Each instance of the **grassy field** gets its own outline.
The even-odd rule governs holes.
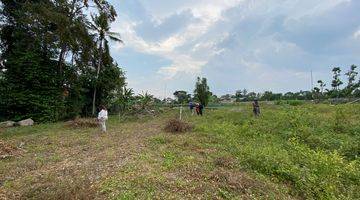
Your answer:
[[[40,125],[23,128],[19,127],[3,130],[0,134],[0,139],[9,145],[22,147],[20,155],[0,160],[0,198],[17,199],[360,199],[360,105],[341,105],[337,106],[323,105],[262,105],[262,117],[253,118],[249,104],[242,105],[207,111],[204,117],[191,116],[186,112],[185,119],[196,126],[193,132],[178,134],[164,133],[163,128],[167,120],[176,116],[173,110],[153,118],[119,120],[116,116],[110,119],[107,134],[101,136],[95,128],[75,129],[67,127],[62,123]]]

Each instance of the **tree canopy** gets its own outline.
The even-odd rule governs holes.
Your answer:
[[[85,0],[61,0],[57,1],[45,0],[30,1],[22,0],[1,0],[0,16],[1,20],[0,39],[0,61],[1,65],[0,82],[0,118],[18,120],[30,117],[38,121],[55,121],[80,115],[84,116],[94,114],[93,108],[101,104],[106,104],[112,100],[114,90],[125,85],[125,79],[123,71],[118,66],[111,57],[108,44],[109,40],[121,41],[117,34],[110,31],[110,24],[116,19],[116,13],[114,9],[107,1],[101,0],[89,1]],[[91,18],[89,13],[94,13]]]
[[[210,98],[212,94],[210,91],[210,89],[207,83],[207,79],[205,78],[203,78],[197,77],[197,81],[195,87],[194,94],[194,98],[202,104],[202,105],[207,106],[209,102]]]

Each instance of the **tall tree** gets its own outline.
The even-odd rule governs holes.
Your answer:
[[[324,91],[324,89],[326,85],[322,80],[318,80],[317,83],[319,84],[319,88],[322,95]]]
[[[97,16],[92,16],[93,23],[91,23],[91,27],[94,32],[95,30],[96,36],[96,42],[98,45],[98,53],[99,53],[97,66],[96,73],[96,80],[98,79],[100,72],[100,70],[103,64],[104,53],[104,47],[108,49],[108,44],[109,40],[111,40],[117,42],[122,42],[122,41],[119,37],[119,33],[111,32],[110,29],[110,23],[112,22],[112,18],[110,18],[108,14],[104,12],[99,12],[101,13]],[[97,84],[96,82],[93,93],[92,113],[94,116],[96,109],[96,99],[98,87],[97,89]]]
[[[332,86],[334,91],[339,91],[340,84],[341,86],[343,83],[340,79],[341,71],[340,67],[334,67],[332,70],[333,74],[333,78],[331,86]]]
[[[73,116],[86,113],[88,109],[92,104],[93,90],[95,83],[98,90],[98,95],[102,103],[109,100],[115,87],[119,85],[123,85],[125,81],[124,74],[110,56],[108,44],[108,33],[102,34],[94,34],[94,30],[87,15],[89,6],[95,12],[103,13],[110,23],[115,20],[116,13],[113,7],[105,0],[84,1],[80,0],[38,0],[34,1],[20,0],[1,0],[0,15],[0,87],[0,117],[11,119],[17,119],[31,117],[38,121],[53,121],[65,117],[64,114]],[[96,69],[101,66],[101,70]],[[93,70],[94,65],[96,70]]]
[[[2,58],[5,72],[4,71],[3,90],[5,91],[0,94],[1,103],[0,112],[7,118],[18,120],[24,118],[31,117],[39,121],[53,121],[59,119],[64,105],[59,101],[61,94],[59,76],[55,69],[52,67],[57,65],[50,59],[54,56],[53,45],[47,38],[48,34],[51,30],[51,26],[34,18],[35,14],[29,8],[35,6],[27,1],[18,1],[11,0],[7,1],[2,1],[2,7],[0,15],[3,21],[2,27],[0,33]],[[44,0],[36,2],[40,5],[50,5],[49,1]]]
[[[347,76],[348,80],[348,82],[346,88],[344,89],[346,97],[347,96],[351,96],[352,92],[358,87],[357,83],[355,83],[356,78],[358,74],[358,72],[356,70],[357,66],[355,65],[351,65],[350,70],[344,74]]]
[[[195,99],[197,99],[202,105],[207,106],[210,98],[212,94],[210,91],[210,89],[207,83],[207,79],[205,78],[203,78],[197,77],[197,81],[195,86],[194,95]]]

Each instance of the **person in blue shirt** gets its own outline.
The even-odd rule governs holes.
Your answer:
[[[193,103],[194,102],[189,102],[189,108],[191,112],[191,115],[194,115],[194,107],[195,107]]]

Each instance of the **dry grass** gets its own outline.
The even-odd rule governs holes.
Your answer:
[[[9,144],[2,140],[0,140],[0,160],[3,159],[15,156],[17,156],[21,155],[22,150]]]
[[[222,168],[232,169],[234,167],[235,163],[234,158],[227,156],[229,157],[219,157],[214,160],[214,165],[218,167],[224,167]]]
[[[5,141],[1,143],[1,151],[8,152],[13,154],[18,151],[14,144],[24,143],[21,157],[13,156],[0,162],[0,199],[107,199],[104,195],[99,192],[99,183],[104,179],[111,176],[143,149],[145,139],[150,136],[161,132],[161,126],[163,118],[160,117],[149,121],[120,122],[117,118],[110,118],[108,125],[108,133],[100,135],[98,129],[88,128],[88,124],[93,124],[86,121],[85,127],[73,129],[73,126],[64,126],[64,123],[38,125],[33,127],[18,127],[5,130],[0,136]]]
[[[177,133],[181,133],[191,131],[193,128],[193,126],[187,122],[176,119],[170,119],[166,124],[166,125],[164,129],[166,132]]]
[[[74,128],[84,128],[88,127],[90,128],[94,127],[98,127],[99,125],[98,121],[94,118],[76,118],[75,120],[69,121],[65,123],[66,126]]]

